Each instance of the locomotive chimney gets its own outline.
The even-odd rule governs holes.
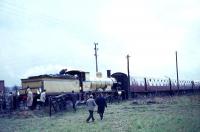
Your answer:
[[[107,77],[110,78],[111,76],[111,70],[107,70]]]

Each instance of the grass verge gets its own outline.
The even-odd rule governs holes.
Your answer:
[[[78,110],[75,114],[72,109],[65,112],[55,114],[51,117],[48,116],[48,114],[41,111],[32,111],[18,112],[14,113],[11,117],[4,117],[0,118],[0,131],[3,132],[135,132],[170,132],[195,132],[200,131],[200,95],[193,95],[191,96],[159,97],[144,99],[137,99],[129,101],[118,103],[109,104],[105,112],[105,118],[101,121],[97,113],[95,112],[94,116],[96,120],[94,123],[86,123],[86,119],[88,115],[88,111],[84,107],[78,108]],[[152,102],[154,103],[147,103]]]

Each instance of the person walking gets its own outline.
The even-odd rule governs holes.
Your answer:
[[[90,96],[86,103],[89,113],[89,117],[87,118],[86,122],[89,123],[89,120],[92,118],[93,123],[95,119],[94,120],[93,114],[96,104],[94,98],[93,100],[93,95],[90,95]]]
[[[106,99],[103,97],[102,93],[100,93],[96,100],[96,103],[98,107],[98,110],[97,111],[99,115],[101,120],[103,119],[103,115],[105,110],[105,107],[107,107]]]

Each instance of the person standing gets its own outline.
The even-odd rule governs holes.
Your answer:
[[[75,91],[72,91],[71,98],[71,99],[73,106],[74,111],[76,111],[76,107],[77,95],[73,92]]]
[[[46,99],[46,90],[44,89],[41,94],[40,99],[40,100],[43,104],[44,106]]]
[[[89,123],[89,120],[92,118],[93,123],[95,119],[94,120],[93,114],[96,104],[94,98],[93,100],[93,95],[90,95],[90,96],[86,103],[89,113],[89,117],[87,118],[86,122]]]
[[[33,94],[31,90],[30,89],[29,87],[27,90],[27,104],[28,108],[32,110],[33,96]]]
[[[0,113],[3,109],[3,93],[4,92],[0,91]]]
[[[101,120],[103,119],[103,115],[105,110],[105,107],[107,107],[106,99],[103,97],[102,93],[100,93],[96,100],[96,103],[98,107],[98,110],[97,111],[99,115]]]
[[[12,92],[9,92],[9,94],[7,100],[7,105],[9,112],[10,114],[13,108],[13,96]]]
[[[46,96],[46,90],[44,89],[40,95],[40,99],[38,100],[39,102],[39,109],[44,106],[45,106]]]
[[[13,110],[16,110],[17,108],[18,102],[16,93],[17,92],[13,93]]]

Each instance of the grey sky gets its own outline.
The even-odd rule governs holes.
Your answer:
[[[105,74],[106,69],[110,69],[114,72],[126,72],[126,55],[130,53],[130,70],[132,75],[137,76],[145,76],[160,77],[169,76],[176,79],[175,66],[175,53],[176,49],[178,52],[180,79],[185,79],[200,80],[200,55],[199,51],[200,47],[199,41],[200,29],[200,0],[169,0],[165,1],[157,0],[96,0],[75,0],[71,1],[65,0],[10,0],[0,0],[0,7],[0,61],[1,66],[0,73],[0,79],[5,80],[6,84],[10,86],[17,84],[20,85],[20,79],[25,78],[32,75],[36,75],[48,73],[57,73],[63,68],[73,68],[86,70],[94,74],[95,70],[94,47],[94,42],[98,42],[99,66],[99,70]]]

